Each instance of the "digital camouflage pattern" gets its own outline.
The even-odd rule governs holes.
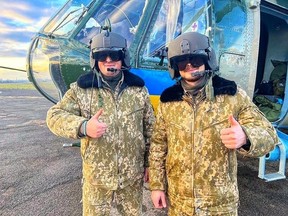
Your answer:
[[[103,107],[103,112],[98,121],[104,122],[109,126],[102,137],[96,139],[85,137],[81,139],[81,154],[83,161],[83,180],[91,188],[107,190],[115,190],[122,189],[132,185],[136,181],[143,178],[144,171],[145,155],[148,160],[149,140],[151,136],[154,119],[154,115],[148,92],[142,79],[127,71],[124,74],[124,80],[119,90],[118,94],[114,94],[108,87],[99,88],[97,79],[94,80],[92,73],[80,77],[76,83],[71,84],[70,88],[64,96],[62,100],[48,110],[47,117],[47,124],[50,130],[55,134],[62,137],[78,139],[79,128],[84,120],[87,120]],[[88,199],[90,204],[94,202],[93,199]]]
[[[138,179],[133,185],[129,185],[122,189],[119,189],[115,191],[105,189],[96,187],[87,182],[84,182],[83,187],[83,203],[86,205],[83,205],[83,215],[104,216],[110,216],[111,204],[111,200],[115,200],[117,204],[117,209],[121,215],[134,216],[138,216],[142,215],[143,188],[143,179]]]
[[[258,109],[244,91],[236,86],[235,90],[235,94],[228,94],[223,88],[215,89],[216,93],[219,89],[223,89],[215,97],[214,101],[209,100],[200,95],[193,100],[183,99],[184,92],[181,85],[176,85],[161,95],[161,101],[158,108],[154,130],[151,140],[150,154],[149,158],[150,190],[162,190],[167,192],[170,204],[169,209],[169,215],[237,215],[237,210],[239,199],[237,181],[237,165],[236,150],[230,150],[225,147],[220,138],[220,130],[229,127],[228,117],[231,113],[236,120],[240,123],[249,139],[251,145],[248,151],[242,148],[237,151],[246,157],[259,157],[265,155],[273,149],[278,140],[275,130],[271,124]],[[163,102],[164,95],[167,99]],[[222,80],[219,76],[217,79]]]

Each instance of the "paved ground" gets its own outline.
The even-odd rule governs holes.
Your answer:
[[[63,148],[62,145],[72,141],[54,136],[47,128],[45,121],[46,111],[53,104],[41,96],[37,91],[31,90],[0,90],[0,198],[0,215],[7,216],[39,216],[45,215],[54,216],[81,216],[81,160],[78,147],[73,147]],[[241,200],[239,211],[239,216],[286,216],[288,213],[288,179],[271,182],[265,182],[258,178],[258,159],[247,159],[239,158],[239,188]],[[165,211],[161,211],[153,209],[150,201],[150,194],[145,184],[144,193],[144,215],[151,216],[157,216],[166,215]],[[267,171],[273,171],[277,168],[278,162],[269,162],[267,165]],[[114,209],[110,215],[117,215]]]

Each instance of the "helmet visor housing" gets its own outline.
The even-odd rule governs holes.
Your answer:
[[[93,56],[96,61],[105,62],[108,56],[112,61],[118,61],[123,60],[123,52],[122,50],[114,51],[110,50],[106,50],[106,51],[95,52],[94,51]]]

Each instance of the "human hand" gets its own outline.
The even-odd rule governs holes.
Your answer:
[[[107,124],[103,123],[98,120],[101,115],[102,115],[103,111],[103,109],[100,109],[87,123],[86,129],[86,133],[89,137],[94,138],[98,138],[102,136],[105,132],[107,128]]]
[[[242,145],[246,144],[247,138],[246,134],[245,133],[239,123],[234,119],[233,115],[230,115],[228,119],[228,120],[230,123],[230,128],[226,128],[221,130],[220,135],[222,142],[227,148],[232,149],[236,149],[241,147]]]
[[[151,192],[151,198],[155,208],[165,208],[167,207],[166,200],[166,196],[164,191],[158,190],[156,190]]]

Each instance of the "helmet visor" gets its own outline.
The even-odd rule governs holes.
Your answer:
[[[199,67],[203,65],[207,62],[207,58],[203,56],[188,55],[184,55],[182,56],[177,56],[171,59],[173,69],[182,71],[186,69],[187,64],[191,64],[194,67]]]
[[[123,52],[122,50],[114,51],[108,50],[110,51],[102,51],[93,53],[94,59],[97,61],[103,62],[106,61],[107,57],[108,57],[113,61],[118,61],[123,59]]]

